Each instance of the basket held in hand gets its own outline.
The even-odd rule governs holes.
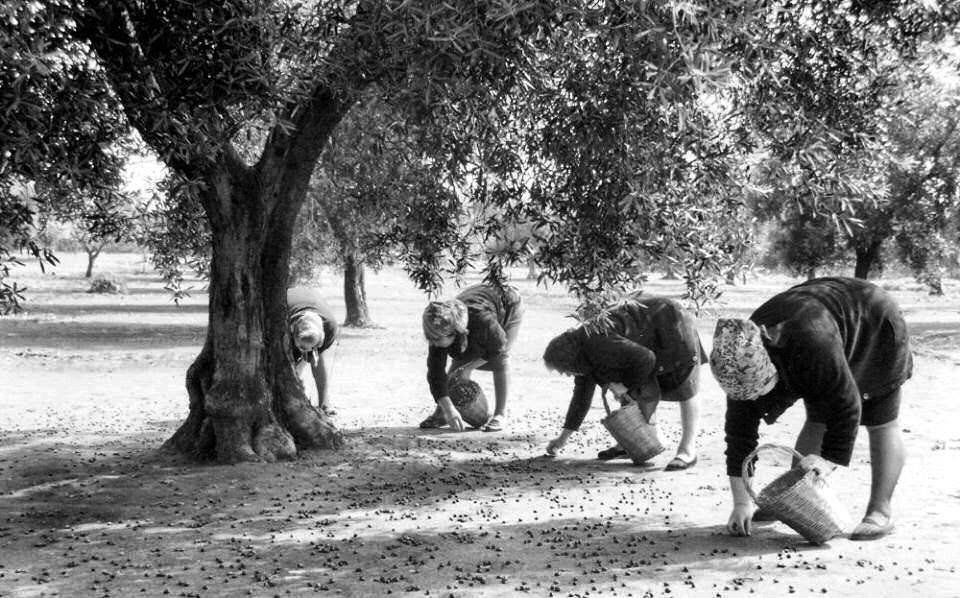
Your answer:
[[[488,402],[482,389],[478,383],[468,379],[459,379],[448,384],[448,393],[452,403],[459,413],[464,422],[475,428],[483,426],[490,418]]]
[[[620,446],[625,450],[635,464],[642,464],[665,450],[658,437],[656,426],[647,421],[636,402],[630,402],[621,408],[611,412],[606,396],[606,390],[602,394],[603,403],[608,415],[600,421],[607,429]]]
[[[802,455],[790,447],[768,444],[759,446],[744,459],[741,472],[745,487],[756,504],[769,512],[793,529],[811,543],[821,544],[832,538],[843,534],[848,518],[847,512],[828,484],[826,477],[815,471],[806,471],[799,466],[795,466],[772,481],[757,494],[753,491],[750,473],[753,461],[761,450],[774,450],[787,453],[799,459]]]

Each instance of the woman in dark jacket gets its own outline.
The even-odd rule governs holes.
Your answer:
[[[309,365],[318,396],[318,408],[329,414],[334,414],[328,402],[328,373],[323,354],[337,340],[338,326],[332,312],[323,299],[319,289],[304,287],[293,287],[287,291],[288,319],[293,353],[298,375],[301,380],[305,380],[305,370]]]
[[[735,505],[727,526],[734,535],[748,535],[754,510],[741,478],[742,461],[757,446],[759,421],[771,424],[799,398],[803,398],[808,416],[796,442],[796,450],[804,456],[799,465],[828,472],[838,465],[849,465],[859,424],[867,427],[870,445],[872,485],[865,516],[850,538],[863,541],[880,537],[892,531],[891,498],[904,462],[904,449],[898,423],[901,386],[913,373],[906,326],[897,304],[880,288],[863,280],[848,278],[824,278],[808,281],[777,295],[759,307],[748,320],[721,319],[717,324],[711,360],[713,374],[728,396],[725,424],[727,469]]]
[[[427,363],[427,377],[429,386],[436,405],[433,413],[420,423],[420,428],[436,428],[447,425],[458,431],[464,430],[464,423],[452,404],[447,390],[448,384],[457,379],[469,379],[474,369],[492,371],[495,391],[495,414],[481,427],[483,431],[494,432],[503,430],[509,386],[509,351],[516,339],[524,310],[519,292],[514,287],[479,284],[466,288],[454,300],[430,302],[423,313],[423,332],[429,344]],[[448,371],[447,366],[448,356],[452,360]]]
[[[590,407],[597,385],[612,390],[621,401],[637,400],[644,415],[650,420],[660,400],[680,402],[682,435],[675,458],[665,467],[669,471],[687,469],[697,463],[696,441],[699,419],[699,403],[697,397],[700,365],[707,361],[692,316],[675,301],[665,298],[633,294],[607,312],[608,322],[597,331],[589,330],[583,325],[565,332],[552,340],[543,355],[547,368],[574,376],[574,389],[561,434],[548,444],[547,453],[554,454],[563,447],[572,433],[578,429]],[[597,454],[599,459],[608,459],[627,455],[618,445]]]

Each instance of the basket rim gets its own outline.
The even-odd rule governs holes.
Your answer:
[[[798,458],[802,458],[804,456],[791,447],[770,443],[759,445],[745,457],[741,465],[741,478],[747,491],[754,503],[759,505],[757,500],[758,494],[753,488],[752,482],[753,476],[748,475],[748,470],[751,462],[762,450],[775,450],[783,452],[785,451]]]

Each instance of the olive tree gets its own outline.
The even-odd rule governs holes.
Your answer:
[[[775,118],[810,112],[804,102],[837,100],[817,98],[813,82],[780,88],[795,63],[805,67],[807,41],[791,16],[796,3],[669,2],[617,3],[491,0],[435,3],[427,0],[292,3],[283,1],[52,0],[5,7],[3,26],[10,36],[33,35],[25,65],[35,74],[28,87],[61,89],[63,82],[49,79],[51,61],[78,70],[69,88],[85,111],[69,115],[82,133],[102,113],[121,116],[173,173],[186,212],[202,215],[209,230],[209,319],[205,345],[187,373],[190,414],[165,446],[187,454],[229,462],[290,458],[303,448],[339,446],[342,437],[321,412],[310,405],[294,373],[285,318],[285,298],[293,235],[317,163],[332,136],[375,84],[419,128],[420,148],[449,174],[456,201],[497,207],[480,229],[494,235],[502,219],[545,227],[549,232],[538,254],[545,273],[584,297],[641,280],[643,262],[674,259],[685,274],[694,301],[717,294],[713,281],[745,241],[735,164],[730,158],[745,137],[739,129],[777,129]],[[848,11],[853,21],[817,46],[853,57],[869,39],[845,34],[892,20],[901,3],[851,4],[835,10],[827,3],[798,3],[833,15]],[[437,288],[444,246],[458,241],[427,236],[410,245],[409,272],[423,288]],[[721,98],[730,80],[750,92],[730,100],[730,111],[714,109],[704,98]],[[489,276],[498,280],[513,257],[509,251],[488,263]],[[57,156],[25,135],[14,140],[42,157]],[[925,30],[927,14],[909,2],[917,32]],[[816,130],[821,139],[840,125],[839,120]],[[9,98],[11,105],[30,94],[16,88]],[[71,154],[50,165],[70,165]],[[745,126],[729,126],[734,114]]]
[[[206,343],[187,373],[190,413],[166,446],[186,454],[228,462],[289,458],[302,448],[339,446],[342,437],[323,414],[310,405],[294,373],[285,323],[285,294],[292,233],[316,163],[333,131],[371,83],[380,82],[427,106],[453,83],[494,91],[516,81],[527,43],[552,22],[552,3],[317,2],[305,4],[281,2],[171,2],[159,0],[57,0],[5,8],[7,21],[60,45],[53,54],[41,47],[29,58],[37,65],[37,87],[42,83],[84,97],[83,106],[122,113],[124,126],[132,127],[195,199],[210,229],[209,316]],[[66,84],[45,80],[50,60],[69,62],[83,78]],[[80,127],[97,121],[95,113],[62,120]]]

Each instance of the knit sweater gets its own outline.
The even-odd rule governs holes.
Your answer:
[[[698,336],[690,318],[679,303],[668,298],[648,296],[635,299],[612,309],[609,314],[609,325],[601,331],[588,331],[583,325],[562,333],[563,343],[552,343],[544,357],[546,361],[565,371],[575,373],[574,388],[563,427],[570,430],[578,430],[590,408],[597,385],[605,385],[613,382],[622,383],[629,391],[637,391],[653,378],[687,370],[706,361]]]
[[[322,298],[322,294],[319,289],[307,287],[294,287],[287,290],[288,313],[292,316],[304,310],[313,310],[322,318],[325,339],[317,351],[321,353],[330,347],[336,340],[339,328],[334,315],[332,311]],[[300,360],[303,356],[294,343],[293,350],[295,360]]]
[[[850,278],[822,278],[805,282],[775,296],[759,307],[750,319],[773,333],[764,343],[778,373],[778,383],[770,392],[754,401],[727,400],[725,431],[727,475],[740,476],[743,460],[757,445],[760,419],[771,424],[801,397],[828,417],[820,453],[824,458],[844,466],[849,464],[860,420],[862,401],[894,392],[913,372],[906,325],[895,302],[884,290],[866,281]]]
[[[467,334],[465,339],[458,336],[450,347],[441,348],[431,345],[428,350],[427,367],[427,378],[432,396],[437,399],[447,395],[447,374],[446,370],[448,358],[452,358],[455,362],[464,363],[478,359],[485,360],[485,369],[493,371],[501,371],[506,367],[508,359],[508,337],[505,327],[518,324],[513,317],[519,301],[519,296],[494,286],[480,284],[466,288],[456,297],[467,306],[468,313]]]

